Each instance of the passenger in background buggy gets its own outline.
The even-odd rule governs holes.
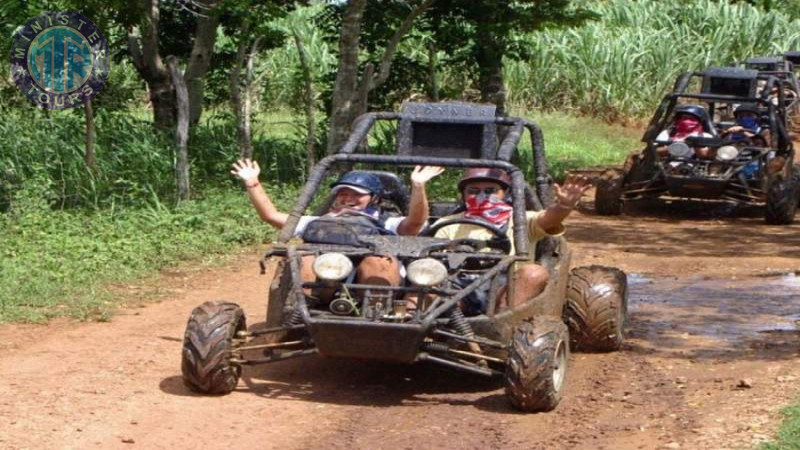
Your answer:
[[[736,108],[734,115],[736,121],[736,125],[730,127],[722,132],[722,137],[745,145],[761,147],[765,147],[769,146],[770,133],[768,129],[764,129],[761,125],[761,119],[760,112],[757,105],[750,103],[743,103]]]
[[[331,186],[334,197],[330,210],[323,218],[328,219],[339,217],[355,220],[372,234],[384,234],[417,235],[428,219],[428,203],[426,191],[426,185],[428,181],[443,172],[443,168],[416,166],[411,175],[411,194],[408,215],[404,217],[388,217],[379,208],[383,187],[380,179],[375,173],[355,171],[345,173]],[[282,229],[290,215],[277,209],[259,181],[260,168],[257,162],[249,159],[239,159],[233,166],[231,172],[243,181],[252,204],[262,219],[277,229]],[[385,256],[369,256],[362,259],[356,270],[356,282],[369,284],[399,286],[402,280],[400,264],[396,259]],[[314,256],[305,256],[302,261],[301,274],[304,282],[310,282],[316,279],[312,268],[315,260]],[[294,236],[301,237],[313,221],[320,219],[320,216],[302,216],[294,232]],[[307,291],[308,295],[316,296],[324,303],[329,302],[334,292],[327,289],[321,289],[316,292]]]

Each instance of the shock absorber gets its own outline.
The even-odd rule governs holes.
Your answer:
[[[442,353],[446,353],[451,349],[447,344],[439,342],[425,342],[422,346],[422,350],[428,352],[432,351]]]
[[[295,307],[291,309],[290,314],[286,315],[282,324],[282,326],[287,327],[298,325],[303,323],[303,319],[302,312],[297,308]]]
[[[470,324],[466,319],[464,315],[462,310],[456,304],[449,312],[450,319],[449,324],[457,333],[469,338],[474,338],[474,332]]]

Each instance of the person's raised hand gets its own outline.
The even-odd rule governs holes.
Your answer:
[[[583,194],[592,185],[587,177],[574,175],[569,175],[562,185],[555,184],[555,193],[558,205],[562,207],[572,209],[576,207]]]
[[[258,177],[260,173],[260,168],[257,162],[247,158],[237,160],[232,166],[231,173],[239,178],[244,182],[247,187],[259,184]]]
[[[411,175],[411,180],[412,184],[419,184],[423,185],[435,177],[443,173],[445,169],[443,167],[435,166],[416,166],[413,171]]]

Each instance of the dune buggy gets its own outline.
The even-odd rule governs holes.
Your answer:
[[[780,88],[783,92],[784,104],[789,121],[792,123],[792,119],[800,112],[800,84],[797,77],[797,68],[792,60],[793,58],[791,51],[782,56],[766,57],[757,57],[749,58],[742,62],[741,66],[746,69],[755,70],[761,75],[766,76],[773,76],[778,79]],[[773,86],[769,95],[774,104],[778,101],[776,93],[778,88]],[[757,94],[761,94],[761,89],[765,88],[765,81],[758,82]]]
[[[504,378],[508,396],[515,407],[529,412],[554,409],[563,395],[570,351],[570,334],[574,344],[590,349],[610,351],[620,348],[627,311],[627,286],[625,274],[617,269],[595,266],[569,270],[571,252],[564,238],[549,238],[530,249],[527,239],[525,208],[541,209],[552,201],[541,130],[533,123],[519,118],[496,118],[493,107],[461,103],[407,103],[401,112],[367,113],[355,122],[354,131],[338,153],[321,160],[313,170],[277,242],[266,253],[261,267],[276,267],[269,291],[265,329],[247,329],[243,309],[231,302],[209,302],[195,308],[188,322],[182,349],[182,373],[186,386],[201,393],[223,394],[235,389],[243,367],[317,353],[325,357],[405,363],[427,362],[473,374]],[[376,166],[391,171],[375,171],[383,179],[385,208],[403,213],[408,201],[406,188],[394,171],[420,164],[454,168],[489,167],[507,170],[512,180],[515,251],[511,254],[505,233],[492,229],[498,239],[487,241],[468,239],[451,240],[432,237],[442,224],[430,227],[418,236],[365,235],[345,220],[322,218],[310,223],[301,240],[291,234],[328,174],[337,167]],[[541,294],[512,309],[496,308],[497,294],[503,287],[500,274],[506,274],[509,293],[514,290],[516,264],[534,259],[549,271],[550,281]],[[405,282],[399,286],[357,284],[352,269],[367,255],[392,255],[405,266]],[[397,155],[356,154],[376,121],[397,121]],[[520,138],[527,129],[531,136],[537,177],[535,187],[528,184],[521,169],[512,164]],[[486,313],[466,317],[458,303],[476,289],[488,286],[491,295]],[[312,254],[338,275],[316,271],[316,282],[303,282],[300,273],[301,257]],[[336,289],[333,301],[323,304],[303,291],[317,286]],[[432,220],[444,215],[456,204],[444,202],[432,205]],[[474,280],[463,288],[451,282],[462,272],[470,270]],[[413,313],[405,307],[409,293],[421,300]],[[505,136],[498,147],[498,127],[505,127]]]
[[[739,204],[765,206],[765,221],[770,224],[789,224],[793,221],[800,194],[800,175],[794,164],[794,149],[787,128],[787,112],[782,79],[750,69],[726,68],[713,68],[703,72],[687,72],[679,77],[672,92],[664,97],[651,120],[642,140],[646,145],[645,149],[628,157],[622,169],[611,169],[602,174],[596,186],[595,207],[598,213],[604,215],[620,215],[624,203],[640,199],[669,197],[733,202]],[[686,103],[702,105],[707,112],[704,128],[706,136],[687,138],[685,142],[660,141],[659,133],[673,122],[675,109]],[[755,105],[763,131],[759,139],[730,140],[725,137],[725,130],[733,124],[730,120],[734,110],[743,104]],[[772,101],[770,95],[775,95],[778,101]],[[698,149],[709,149],[701,154]]]

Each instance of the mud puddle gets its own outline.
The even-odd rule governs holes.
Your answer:
[[[800,343],[800,277],[793,272],[782,275],[720,278],[697,276],[686,278],[652,278],[636,274],[629,274],[630,295],[631,335],[642,338],[646,345],[659,346],[661,351],[672,349],[695,356],[719,356],[726,353],[739,353],[768,348],[793,345]]]

